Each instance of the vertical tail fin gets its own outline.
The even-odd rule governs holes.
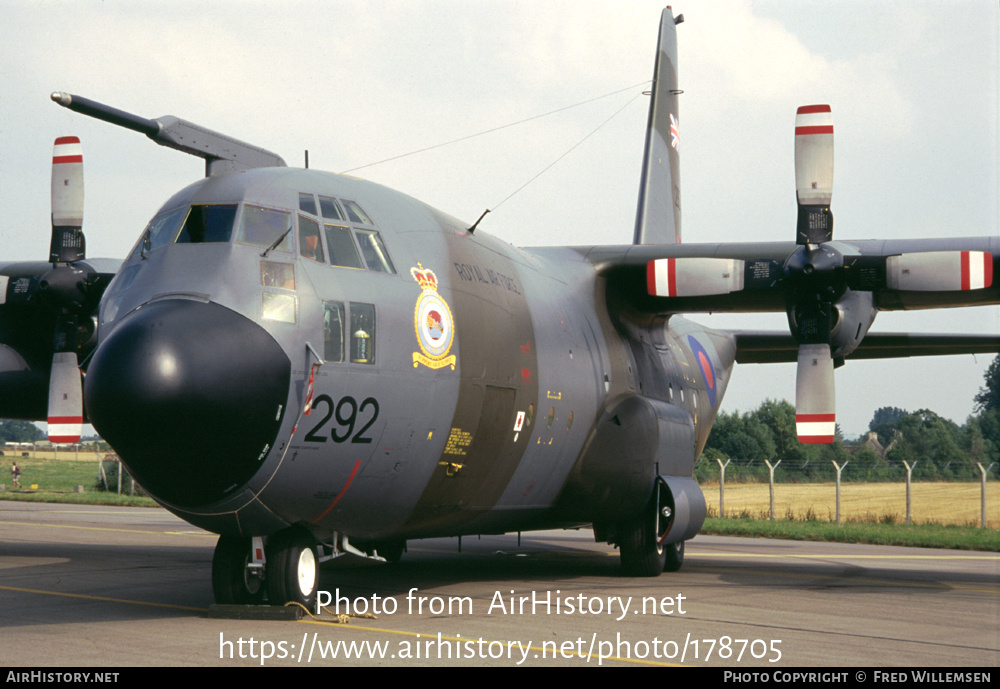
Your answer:
[[[683,14],[674,19],[670,6],[662,11],[660,30],[649,114],[634,236],[634,244],[651,244],[680,243],[681,237],[678,119],[677,56],[676,24],[683,22]]]

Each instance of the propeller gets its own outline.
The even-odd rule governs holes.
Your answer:
[[[41,277],[36,292],[56,313],[47,415],[49,440],[54,443],[74,443],[80,440],[83,417],[81,377],[77,355],[80,317],[87,302],[89,277],[86,270],[73,264],[85,258],[85,239],[82,231],[83,217],[83,171],[82,148],[78,137],[59,137],[55,142],[52,164],[52,231],[49,262],[53,264],[51,269]]]
[[[795,172],[797,205],[796,248],[782,263],[772,259],[688,258],[660,258],[647,263],[647,288],[649,295],[663,297],[704,297],[748,290],[781,290],[784,294],[790,330],[798,345],[796,385],[796,425],[800,443],[833,443],[836,420],[834,367],[859,345],[876,314],[873,293],[883,289],[923,292],[985,289],[992,285],[993,254],[979,251],[918,252],[876,256],[844,255],[833,239],[832,193],[833,177],[833,125],[830,105],[807,105],[797,109],[795,125]]]

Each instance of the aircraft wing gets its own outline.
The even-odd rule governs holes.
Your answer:
[[[796,242],[762,242],[752,243],[573,247],[608,280],[609,289],[625,298],[633,309],[653,313],[738,312],[784,312],[792,292],[817,289],[802,275],[812,271],[808,263],[802,267],[795,262],[803,254]],[[819,265],[816,271],[827,283],[822,288],[872,293],[873,306],[880,311],[1000,304],[1000,285],[990,277],[1000,269],[1000,236],[938,239],[830,241],[821,246],[831,264]],[[962,254],[971,254],[986,265],[987,285],[962,286]],[[676,291],[669,292],[665,280],[658,292],[654,282],[656,273],[666,273],[671,258],[676,280]]]
[[[796,421],[799,440],[808,443],[830,443],[834,439],[835,417],[834,369],[848,359],[1000,352],[1000,335],[868,334],[878,311],[977,306],[1000,304],[1000,285],[992,278],[1000,268],[1000,237],[878,241],[834,241],[828,232],[816,239],[807,232],[830,221],[827,207],[807,207],[800,221],[800,241],[768,243],[657,245],[576,248],[605,278],[609,308],[623,315],[655,316],[697,312],[786,312],[789,324],[789,333],[734,332],[738,363],[796,362]]]

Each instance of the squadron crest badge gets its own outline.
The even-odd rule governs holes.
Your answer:
[[[443,298],[437,293],[437,278],[432,270],[423,268],[422,264],[418,262],[418,266],[411,269],[411,274],[421,287],[422,291],[416,302],[414,318],[416,338],[421,351],[413,353],[413,364],[414,368],[421,364],[430,368],[437,369],[448,366],[455,370],[456,355],[448,355],[454,339],[454,321],[449,307]]]

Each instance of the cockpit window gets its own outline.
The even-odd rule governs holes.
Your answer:
[[[299,221],[299,234],[300,254],[305,257],[318,262],[324,262],[325,259],[320,239],[319,224],[314,220],[300,215],[298,219]]]
[[[314,196],[309,193],[299,193],[299,210],[312,215],[317,215],[316,205]]]
[[[326,237],[330,255],[330,261],[331,265],[362,269],[363,265],[356,249],[348,227],[326,224],[325,229]]]
[[[344,221],[345,219],[335,199],[331,197],[319,196],[319,200],[323,218]]]
[[[238,241],[254,246],[285,252],[292,252],[292,240],[291,236],[292,220],[292,213],[247,205],[244,206]]]
[[[389,258],[384,245],[378,232],[371,230],[354,229],[355,234],[361,248],[361,252],[369,269],[376,272],[389,273],[395,272],[392,262]]]
[[[356,223],[370,225],[374,224],[357,203],[353,201],[345,200],[343,202],[346,211],[351,221]]]
[[[237,204],[226,204],[222,205],[192,205],[181,230],[176,239],[177,244],[188,243],[229,242],[237,210]]]
[[[174,239],[179,225],[184,219],[188,207],[181,207],[161,212],[150,221],[143,235],[139,248],[140,252],[144,256],[150,251],[160,248],[168,244]]]
[[[351,363],[375,364],[375,306],[370,304],[350,302],[350,318],[351,340],[350,359]]]
[[[261,282],[264,287],[274,287],[291,290],[295,290],[295,286],[294,265],[286,263],[263,260],[261,263]]]

